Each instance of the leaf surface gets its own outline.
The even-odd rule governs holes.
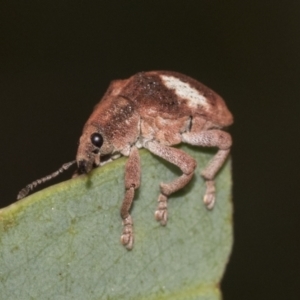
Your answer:
[[[232,216],[230,160],[219,173],[216,180],[217,194],[217,203],[212,211],[207,210],[202,201],[205,189],[205,184],[199,173],[215,153],[200,151],[196,148],[181,146],[183,150],[191,154],[197,160],[198,165],[195,176],[188,186],[170,197],[168,203],[168,224],[164,228],[154,220],[160,181],[168,182],[180,175],[180,170],[144,150],[140,151],[142,167],[142,181],[131,212],[134,222],[135,243],[132,251],[127,251],[120,243],[122,224],[119,212],[124,193],[124,166],[126,158],[119,159],[93,171],[89,174],[55,185],[34,194],[0,211],[0,299],[13,300],[53,299],[57,300],[78,299],[143,299],[147,300],[162,299],[221,299],[219,284],[229,257],[232,245]]]

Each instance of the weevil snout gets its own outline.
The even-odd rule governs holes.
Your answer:
[[[99,153],[95,154],[94,152],[89,149],[90,148],[89,145],[84,145],[84,144],[79,146],[76,159],[79,173],[82,174],[89,173],[92,169],[95,166],[99,166],[100,164],[100,157]]]
[[[100,156],[98,148],[92,143],[91,138],[89,134],[83,134],[80,140],[76,158],[79,173],[82,174],[90,172],[94,165],[98,166],[100,163]]]
[[[78,169],[81,174],[87,173],[88,172],[87,168],[88,164],[86,160],[79,160],[78,163]]]
[[[98,166],[100,163],[100,159],[96,157],[93,157],[96,155],[89,155],[89,158],[83,157],[82,155],[78,154],[77,153],[77,158],[76,158],[78,170],[80,174],[83,174],[88,173],[92,170],[93,166]]]

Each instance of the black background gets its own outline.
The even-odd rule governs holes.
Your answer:
[[[300,299],[299,194],[298,173],[295,168],[299,165],[299,142],[300,16],[300,1],[184,1],[180,0],[150,1],[0,1],[0,74],[1,152],[0,163],[1,207],[14,201],[18,191],[28,183],[55,170],[63,163],[74,159],[81,130],[94,106],[102,96],[111,80],[128,77],[139,71],[163,69],[179,71],[200,80],[223,96],[235,117],[235,123],[230,130],[235,141],[232,151],[234,185],[233,190],[235,210],[235,244],[232,256],[222,284],[225,299]],[[70,173],[60,177],[57,182],[70,177]]]

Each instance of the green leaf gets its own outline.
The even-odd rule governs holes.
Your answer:
[[[140,151],[142,166],[142,181],[140,189],[136,194],[132,215],[134,222],[135,243],[132,251],[127,251],[120,243],[122,224],[119,212],[124,193],[124,166],[126,159],[122,158],[97,169],[86,175],[56,185],[36,193],[0,211],[0,299],[12,300],[43,299],[59,300],[74,299],[148,299],[221,299],[219,284],[229,256],[232,244],[232,218],[230,160],[226,164],[217,177],[217,202],[212,212],[207,210],[202,201],[205,185],[199,174],[214,153],[201,151],[196,148],[182,146],[183,149],[197,159],[198,165],[196,173],[191,183],[184,189],[171,196],[168,203],[169,218],[167,226],[163,227],[153,218],[161,180],[167,182],[178,176],[180,172],[177,168],[154,156],[145,150]]]

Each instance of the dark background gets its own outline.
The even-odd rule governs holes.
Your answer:
[[[235,210],[235,241],[234,250],[222,284],[225,299],[300,299],[299,193],[298,174],[295,167],[299,165],[299,140],[300,20],[300,1],[183,1],[179,0],[151,1],[10,1],[0,2],[0,72],[1,154],[0,163],[1,207],[14,202],[17,192],[28,183],[55,170],[63,163],[74,159],[81,130],[93,107],[102,96],[111,80],[128,77],[139,71],[163,69],[179,71],[200,80],[223,96],[235,117],[235,123],[230,130],[235,141],[232,151],[234,185],[233,190]],[[57,182],[70,177],[70,172],[57,180]]]

